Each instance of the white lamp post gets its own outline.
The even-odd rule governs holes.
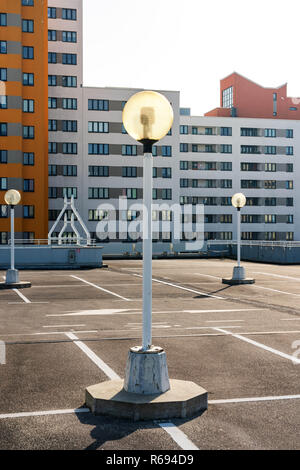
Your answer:
[[[232,196],[232,204],[237,210],[237,266],[234,266],[232,279],[223,279],[222,282],[228,284],[245,284],[254,283],[254,279],[246,279],[244,267],[241,266],[241,231],[240,227],[241,221],[240,213],[241,209],[245,206],[246,202],[246,198],[244,194],[240,193],[237,193]]]
[[[6,284],[14,284],[19,282],[19,275],[18,270],[15,269],[15,244],[14,221],[14,209],[17,204],[21,201],[21,194],[16,190],[12,189],[7,191],[4,197],[6,204],[10,206],[11,222],[11,268],[7,270],[6,277]]]
[[[146,394],[163,392],[169,389],[169,382],[165,354],[162,348],[152,346],[152,170],[153,164],[152,145],[164,137],[171,128],[174,116],[172,108],[168,100],[162,94],[152,91],[143,91],[137,93],[130,98],[123,109],[123,123],[128,134],[144,146],[143,179],[143,331],[142,346],[131,348],[127,362],[124,386],[126,391]],[[135,380],[136,374],[139,374],[139,380]],[[149,374],[150,369],[153,373]],[[148,366],[151,361],[151,367]]]

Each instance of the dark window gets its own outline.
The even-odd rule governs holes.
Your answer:
[[[63,143],[63,154],[78,154],[77,143]]]
[[[63,76],[62,79],[62,86],[65,87],[77,87],[77,77],[75,76]]]
[[[48,86],[57,86],[57,76],[55,75],[48,75]]]
[[[77,166],[75,165],[64,165],[63,168],[63,176],[69,176],[76,177],[77,175]]]
[[[97,144],[89,143],[88,146],[88,154],[93,155],[108,155],[109,153],[109,145],[107,144]]]
[[[89,166],[88,169],[88,176],[91,177],[108,177],[109,175],[109,167],[107,166]]]
[[[162,156],[164,156],[171,157],[172,155],[172,147],[170,146],[162,146]]]
[[[0,177],[0,190],[7,190],[8,188],[8,178],[4,177]]]
[[[108,111],[109,109],[109,101],[107,100],[89,99],[88,102],[88,108],[89,110],[104,111]]]
[[[55,30],[48,30],[48,41],[56,41],[57,39],[57,31]]]
[[[62,34],[62,41],[65,42],[71,42],[76,43],[77,41],[77,33],[72,31],[63,31]]]
[[[7,123],[1,123],[0,121],[0,136],[7,136]]]
[[[5,68],[0,68],[0,81],[7,81],[7,69]]]
[[[57,53],[55,52],[48,52],[48,63],[56,64],[57,62]]]
[[[63,132],[77,132],[77,121],[75,120],[63,120],[62,123],[63,123],[63,127],[62,128]]]
[[[31,33],[35,32],[34,31],[34,21],[29,19],[22,19],[22,32]]]
[[[22,6],[34,6],[34,0],[22,0]]]
[[[0,150],[0,165],[1,163],[6,164],[8,160],[7,159],[7,150]]]
[[[25,152],[27,153],[23,153],[23,165],[29,166],[33,166],[34,164],[34,153],[29,153]]]
[[[34,192],[34,180],[32,179],[24,179],[23,182],[23,191],[26,192]]]
[[[0,13],[0,26],[7,26],[7,14],[5,13]]]
[[[137,154],[137,146],[135,145],[122,145],[122,155],[136,156]]]
[[[26,86],[34,86],[34,74],[32,73],[23,73],[23,85]]]
[[[137,177],[137,167],[122,167],[122,177]]]
[[[23,139],[34,139],[35,135],[35,130],[34,126],[23,126]]]
[[[48,122],[48,131],[57,131],[57,120],[55,120],[49,119]]]
[[[7,43],[6,41],[2,41],[1,39],[0,44],[0,54],[7,54]]]
[[[76,110],[77,110],[77,99],[75,98],[63,98],[63,109]]]
[[[34,206],[30,205],[24,205],[23,208],[23,217],[26,218],[34,218]]]
[[[63,64],[72,65],[77,65],[77,54],[65,53],[63,53],[62,56],[62,62]]]
[[[56,19],[54,18],[56,18],[56,8],[54,7],[48,7],[48,18]]]
[[[221,136],[232,136],[232,127],[221,127]]]
[[[34,59],[34,48],[31,46],[23,46],[23,59]]]
[[[75,9],[69,9],[63,8],[62,11],[62,19],[67,20],[76,20],[77,18],[77,10]]]

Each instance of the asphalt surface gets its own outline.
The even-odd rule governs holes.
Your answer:
[[[142,261],[108,261],[108,268],[76,271],[22,271],[20,279],[33,283],[30,289],[0,291],[0,340],[6,343],[6,364],[0,364],[0,449],[91,449],[114,450],[186,450],[186,438],[198,449],[299,449],[300,375],[300,266],[283,266],[254,263],[244,263],[248,277],[255,277],[255,285],[229,286],[222,284],[222,278],[231,277],[234,262],[229,260],[194,260],[153,260],[153,344],[165,348],[170,378],[193,381],[208,390],[209,407],[206,412],[189,420],[172,420],[173,428],[182,432],[173,437],[157,422],[131,423],[125,420],[93,416],[85,407],[85,387],[111,379],[78,345],[77,340],[83,343],[119,376],[123,379],[129,347],[141,344],[142,330]],[[77,338],[70,339],[70,332]]]

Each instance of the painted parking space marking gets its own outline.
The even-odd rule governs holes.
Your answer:
[[[73,340],[74,344],[78,346],[99,368],[105,373],[110,380],[120,379],[120,377],[103,361],[85,344],[81,341],[79,341],[79,338],[75,335],[73,333],[69,332],[70,333],[65,333],[68,338],[72,340]]]
[[[73,325],[51,325],[43,326],[43,328],[65,328],[82,327],[87,325],[84,324],[77,324]]]
[[[87,284],[99,290],[103,291],[119,298],[126,301],[130,301],[130,299],[124,297],[116,293],[101,287],[97,285],[85,280],[74,275],[70,275],[70,276]]]
[[[221,404],[240,403],[253,402],[266,401],[270,401],[287,400],[300,399],[300,395],[287,395],[283,396],[274,396],[258,397],[244,398],[228,399],[224,399],[208,400],[208,404]]]
[[[166,431],[179,446],[184,450],[199,450],[199,448],[195,446],[182,431],[171,422],[158,422],[159,426]]]
[[[31,301],[23,294],[17,289],[11,289],[20,296],[25,303],[31,303]]]
[[[219,323],[224,322],[222,323],[227,322],[244,322],[244,320],[206,320],[206,323]]]
[[[237,312],[241,312],[246,311],[244,312],[253,311],[259,311],[266,310],[268,309],[260,308],[255,308],[251,309],[251,308],[249,309],[225,309],[207,310],[183,310],[183,313],[220,313]]]
[[[252,284],[254,285],[248,286],[250,287],[262,289],[271,291],[292,296],[300,297],[300,294],[293,293],[279,290],[266,287],[255,285],[257,284]]]
[[[250,339],[244,336],[243,336],[229,332],[223,329],[215,327],[213,327],[214,330],[227,334],[243,341],[265,350],[279,356],[292,361],[295,364],[300,364],[300,359],[299,359],[294,356],[284,353],[273,348],[267,346],[263,344]]]
[[[223,297],[217,296],[210,294],[194,290],[194,289],[189,288],[185,287],[172,283],[165,281],[160,280],[153,278],[152,277],[152,281],[158,283],[166,285],[179,289],[183,290],[207,297],[224,300],[226,299]],[[141,275],[137,274],[133,274],[133,276],[139,277],[143,277]]]
[[[50,415],[71,414],[84,413],[88,413],[91,411],[87,408],[79,408],[75,409],[71,409],[51,410],[44,411],[28,412],[11,413],[5,414],[0,414],[0,419],[9,419],[29,417],[46,416]]]
[[[133,310],[139,310],[137,309],[101,309],[99,310],[86,310],[75,312],[66,313],[60,314],[49,314],[45,316],[49,317],[68,316],[92,316],[105,315],[103,316],[110,315],[132,315],[141,314],[140,310],[137,312],[133,312]]]
[[[293,280],[298,281],[300,281],[300,278],[293,277],[284,275],[274,274],[272,273],[258,272],[253,271],[254,274],[259,274],[263,275],[276,277],[280,278]]]

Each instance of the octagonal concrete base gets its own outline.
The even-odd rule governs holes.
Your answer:
[[[207,409],[207,391],[193,382],[177,380],[170,380],[170,390],[164,393],[158,394],[148,395],[126,392],[123,387],[124,383],[121,379],[101,383],[91,386],[86,389],[86,404],[95,415],[108,415],[128,419],[132,421],[165,419],[176,418],[187,418]]]
[[[248,278],[242,279],[225,279],[227,278],[222,279],[222,281],[223,284],[234,285],[249,284],[253,284],[255,283],[255,279]]]
[[[31,287],[31,282],[27,282],[25,281],[23,282],[11,283],[1,282],[0,285],[0,290],[3,289],[18,289],[27,288]]]

